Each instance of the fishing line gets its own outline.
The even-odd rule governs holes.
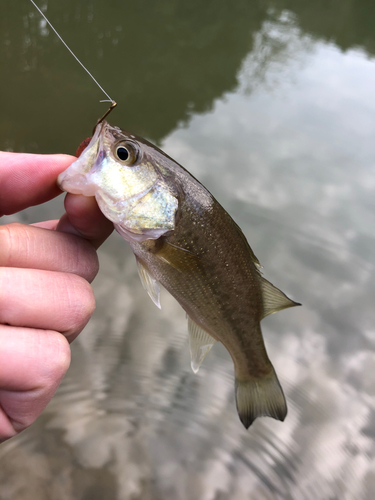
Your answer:
[[[110,102],[113,104],[112,105],[116,105],[115,101],[109,96],[94,77],[90,72],[83,64],[69,47],[56,30],[41,10],[35,3],[33,0],[30,0],[30,1],[42,16],[60,40],[68,50],[71,54],[81,66],[88,74],[97,85],[100,89],[108,98],[108,100],[100,101],[101,102]],[[112,106],[111,107],[110,109],[112,109]]]

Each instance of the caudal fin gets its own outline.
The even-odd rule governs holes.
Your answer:
[[[250,426],[257,417],[264,416],[268,416],[283,421],[287,413],[287,407],[285,398],[281,386],[273,369],[269,376],[261,378],[254,378],[243,381],[236,379],[235,388],[237,409],[239,417],[246,429]]]

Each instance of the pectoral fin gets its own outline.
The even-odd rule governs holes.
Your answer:
[[[162,246],[158,250],[156,254],[158,258],[167,263],[174,268],[180,272],[194,272],[195,268],[196,270],[200,264],[200,258],[195,254],[189,250],[182,248],[171,243],[164,239]]]
[[[215,344],[216,340],[201,328],[187,315],[188,321],[188,327],[190,344],[191,362],[191,366],[194,373],[197,373],[203,360],[214,344]]]
[[[161,309],[160,300],[160,287],[158,281],[150,274],[146,268],[140,261],[138,258],[136,258],[139,276],[144,289],[146,290],[149,295],[151,299],[158,308]]]
[[[268,281],[261,276],[261,283],[263,299],[263,313],[262,318],[286,308],[297,306],[302,305],[290,299],[280,290]]]

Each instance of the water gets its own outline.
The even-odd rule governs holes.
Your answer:
[[[373,2],[364,1],[322,4],[302,1],[260,2],[149,2],[42,2],[51,21],[118,104],[109,121],[150,138],[199,178],[239,223],[264,267],[265,277],[304,305],[267,318],[262,323],[267,347],[287,396],[289,413],[284,423],[263,417],[246,432],[235,412],[232,363],[225,349],[216,344],[196,376],[190,370],[185,313],[166,292],[162,296],[162,311],[153,306],[140,285],[133,255],[119,235],[112,235],[100,251],[101,270],[94,283],[97,307],[94,317],[72,347],[73,363],[55,398],[32,427],[0,447],[0,500],[47,499],[254,500],[369,500],[375,497],[375,324],[373,279],[375,234],[374,197],[375,50]],[[27,1],[10,3],[0,0],[2,15],[0,19],[0,149],[34,152],[72,153],[103,112],[102,95],[56,39]],[[62,209],[62,199],[2,219],[2,223],[17,220],[28,223],[60,216]]]

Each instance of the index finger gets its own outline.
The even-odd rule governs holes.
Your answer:
[[[0,216],[12,214],[31,206],[43,203],[61,194],[61,190],[57,186],[56,181],[58,174],[65,170],[76,158],[72,156],[59,154],[55,155],[41,155],[21,153],[0,152]]]

